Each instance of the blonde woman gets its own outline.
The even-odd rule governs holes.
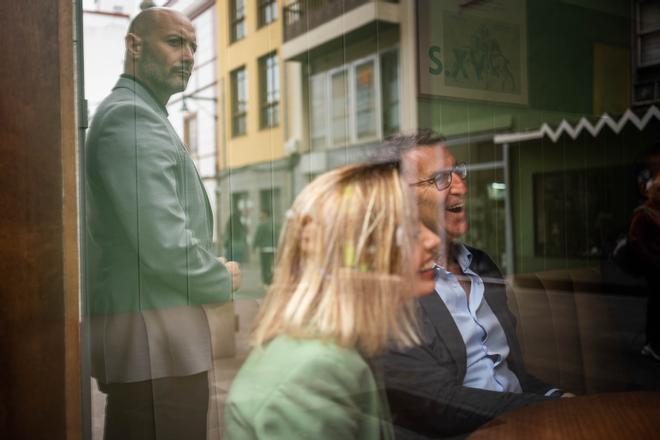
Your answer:
[[[387,164],[348,166],[326,173],[307,186],[296,199],[288,215],[281,235],[273,283],[262,306],[253,335],[255,348],[239,372],[231,388],[225,410],[225,437],[231,439],[380,439],[393,437],[388,422],[388,410],[380,394],[376,378],[366,359],[384,350],[389,343],[407,347],[417,341],[413,297],[433,291],[433,254],[439,238],[416,221],[414,198],[400,180],[396,168]]]

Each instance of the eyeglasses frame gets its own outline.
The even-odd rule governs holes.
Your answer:
[[[439,171],[429,178],[410,184],[410,186],[434,185],[438,191],[444,190],[450,187],[452,183],[453,178],[453,174],[457,174],[463,181],[467,178],[468,174],[467,166],[465,162],[459,162],[450,168]],[[448,172],[449,172],[449,178],[447,184],[443,186],[440,186],[438,177]]]

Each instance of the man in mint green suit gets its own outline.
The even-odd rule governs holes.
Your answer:
[[[99,106],[88,134],[85,153],[86,232],[84,269],[86,276],[87,310],[90,315],[92,372],[106,396],[105,439],[206,439],[208,399],[208,371],[212,366],[211,346],[208,323],[201,304],[222,304],[231,298],[231,273],[214,255],[212,211],[203,185],[186,148],[170,124],[165,106],[172,94],[184,90],[192,70],[196,45],[195,32],[189,20],[178,12],[162,8],[142,11],[131,23],[126,39],[125,70],[112,92]]]

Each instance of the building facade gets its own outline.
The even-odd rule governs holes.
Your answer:
[[[313,1],[291,0],[279,2],[271,25],[260,26],[260,8],[273,2],[238,0],[219,9],[219,20],[227,29],[219,36],[220,46],[227,48],[221,62],[225,135],[221,177],[224,205],[240,213],[249,235],[268,191],[277,201],[279,216],[305,184],[322,172],[369,157],[388,134],[430,127],[446,136],[457,160],[466,162],[469,170],[469,202],[470,230],[464,240],[487,251],[506,272],[591,264],[595,238],[591,237],[576,249],[549,253],[539,243],[541,233],[532,219],[538,196],[531,189],[540,178],[538,173],[575,172],[582,157],[582,169],[630,165],[638,150],[628,148],[621,156],[599,155],[596,150],[575,146],[562,152],[564,159],[558,160],[558,145],[543,144],[540,151],[552,160],[539,161],[530,144],[505,145],[494,141],[497,134],[518,133],[586,118],[599,119],[604,113],[617,118],[637,101],[642,112],[653,101],[632,99],[632,90],[653,82],[653,2],[594,2],[589,0],[489,1],[429,0],[390,1],[376,0]],[[258,59],[276,50],[280,85],[278,127],[264,130],[260,121],[264,94]],[[585,217],[578,222],[594,221]]]
[[[217,134],[218,120],[217,75],[216,2],[207,0],[169,0],[162,5],[179,10],[190,18],[195,28],[198,42],[194,68],[185,91],[172,96],[168,104],[169,118],[173,126],[189,149],[205,188],[214,214],[214,238],[217,242],[219,228],[218,218],[217,185],[219,143]]]
[[[374,1],[316,2],[288,1],[283,10],[284,43],[282,49],[286,65],[287,81],[287,144],[299,154],[293,178],[296,191],[320,173],[344,164],[360,160],[374,151],[385,137],[402,130],[407,131],[416,128],[414,92],[416,72],[411,58],[414,54],[412,2]]]
[[[506,272],[593,264],[593,248],[605,251],[594,235],[576,247],[564,246],[559,253],[539,245],[542,233],[532,219],[543,191],[532,193],[544,173],[569,173],[597,169],[602,175],[610,167],[619,167],[632,162],[637,150],[629,147],[619,156],[598,154],[597,149],[574,146],[558,155],[559,146],[547,142],[538,149],[522,144],[507,146],[494,142],[497,133],[536,130],[543,124],[558,125],[563,121],[621,115],[631,106],[631,20],[633,12],[630,2],[605,2],[544,0],[529,2],[523,0],[489,1],[427,0],[393,2],[356,0],[339,2],[288,1],[283,10],[284,43],[282,49],[287,74],[287,142],[298,147],[300,158],[294,174],[296,191],[320,172],[367,157],[389,133],[430,127],[446,136],[457,160],[466,162],[469,170],[469,206],[470,230],[464,240],[488,252]],[[554,225],[564,231],[595,220],[576,211],[575,225]],[[614,208],[595,204],[590,207],[609,216]],[[574,203],[586,204],[584,192]],[[538,161],[539,150],[547,159]]]
[[[252,244],[260,217],[270,218],[272,222],[279,222],[292,196],[290,172],[292,162],[285,150],[285,119],[283,101],[287,92],[284,88],[284,69],[281,52],[282,38],[281,16],[282,2],[278,0],[230,0],[225,2],[219,2],[216,10],[218,27],[216,38],[218,50],[218,68],[219,121],[217,132],[220,143],[218,186],[218,215],[221,250],[223,255],[247,261],[252,253]],[[273,236],[273,244],[278,238]]]
[[[100,103],[110,92],[123,70],[124,58],[124,50],[123,39],[126,33],[135,2],[131,0],[89,0],[84,2],[83,7],[84,46],[85,98],[87,100],[88,116],[89,121]]]

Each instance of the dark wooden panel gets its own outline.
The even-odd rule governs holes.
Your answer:
[[[589,396],[551,400],[506,413],[480,428],[469,437],[470,440],[492,440],[533,439],[537,440],[572,439],[627,440],[648,439],[657,439],[660,431],[660,392],[626,392],[622,393],[598,394]]]
[[[67,424],[80,424],[78,364],[76,278],[75,251],[75,192],[74,165],[67,163],[74,157],[75,135],[73,96],[74,85],[72,55],[73,34],[71,25],[72,1],[59,0],[50,2],[0,2],[0,36],[4,58],[0,66],[0,215],[0,368],[0,428],[4,439],[77,438],[78,426],[71,426],[67,435]]]

